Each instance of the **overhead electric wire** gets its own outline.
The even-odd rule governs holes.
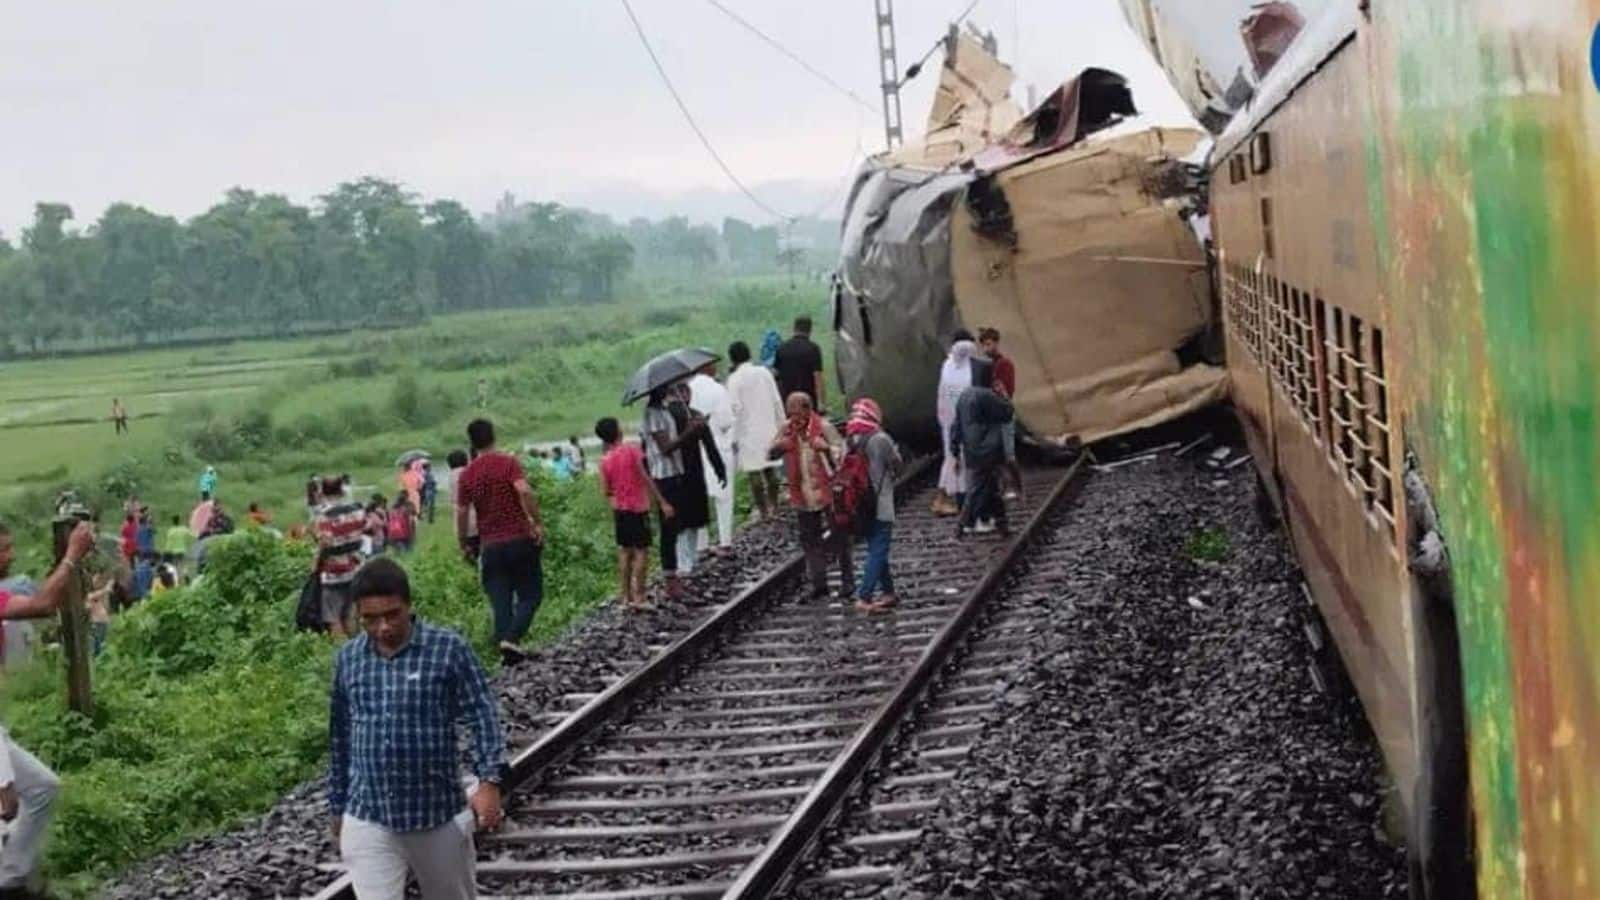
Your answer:
[[[919,74],[923,66],[927,61],[944,43],[944,38],[935,39],[935,41],[918,61],[908,68],[904,76],[899,80],[900,87]],[[951,23],[951,27],[959,27],[978,5],[979,0],[971,0],[962,13]]]
[[[620,0],[633,26],[657,73],[685,119],[708,153],[731,183],[757,207],[777,219],[787,222],[794,218],[775,209],[760,199],[737,175],[718,152],[706,134],[697,122],[665,70],[629,0]]]
[[[824,72],[815,67],[717,0],[706,0],[710,5],[775,49],[826,84],[861,106],[875,113],[879,112],[880,108],[870,103],[836,81]]]

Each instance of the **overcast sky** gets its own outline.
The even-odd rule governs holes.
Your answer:
[[[0,231],[14,238],[37,200],[67,201],[85,223],[117,199],[186,217],[203,211],[232,185],[282,192],[304,203],[336,182],[369,173],[395,178],[426,196],[451,196],[482,212],[506,189],[523,198],[594,202],[622,215],[636,194],[640,210],[653,211],[663,195],[728,187],[662,88],[618,0],[336,0],[277,0],[267,3],[166,0],[155,3],[0,0]],[[880,150],[884,136],[878,113],[862,110],[700,0],[634,0],[634,6],[689,106],[735,171],[751,184],[804,181],[816,190],[842,182],[857,148]],[[1113,68],[1130,76],[1139,107],[1162,123],[1187,123],[1185,109],[1124,22],[1116,0],[980,0],[971,20],[996,32],[1003,57],[1041,94],[1088,64]],[[722,0],[728,6],[875,105],[878,97],[872,0]],[[899,0],[896,10],[902,69],[934,42],[967,0]],[[909,132],[920,132],[937,72],[931,69],[908,87],[903,103]],[[775,204],[794,192],[772,184]]]

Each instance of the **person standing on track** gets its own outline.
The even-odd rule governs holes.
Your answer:
[[[716,365],[708,362],[688,383],[691,407],[705,415],[711,441],[724,466],[725,478],[706,482],[708,497],[714,507],[718,533],[718,544],[721,551],[732,549],[735,522],[734,507],[736,471],[731,467],[733,434],[735,425],[729,391],[716,380]],[[706,551],[709,545],[709,529],[700,531],[698,551]],[[718,468],[712,465],[709,453],[702,450],[702,468]]]
[[[28,891],[44,842],[54,802],[61,786],[58,777],[38,759],[11,740],[4,728],[0,726],[0,819],[10,824],[9,835],[0,854],[0,897],[39,896]],[[45,618],[56,614],[65,596],[74,570],[95,550],[94,527],[86,522],[78,524],[69,536],[64,557],[37,591],[28,594],[0,589],[0,621]],[[0,579],[8,575],[13,555],[13,539],[10,530],[0,522]]]
[[[985,357],[972,360],[972,384],[961,394],[950,439],[949,452],[958,457],[968,472],[969,486],[955,534],[959,538],[969,532],[986,533],[997,530],[1003,536],[1009,536],[1009,527],[999,481],[999,470],[1005,461],[1003,427],[1014,419],[1012,404],[991,388],[993,366]]]
[[[644,453],[638,446],[624,441],[618,420],[607,417],[596,422],[595,433],[603,445],[604,453],[598,468],[601,489],[613,511],[621,596],[626,609],[644,609],[650,538],[648,516],[651,499],[657,503],[664,519],[673,519],[675,511],[646,472]]]
[[[729,346],[729,358],[733,367],[728,378],[727,386],[734,422],[732,441],[736,470],[746,473],[750,483],[756,512],[760,520],[770,519],[777,512],[779,484],[777,472],[782,463],[769,458],[767,451],[787,420],[784,403],[770,369],[751,363],[750,349],[743,341],[736,341]]]
[[[463,556],[480,567],[480,579],[492,607],[494,636],[504,665],[514,665],[528,658],[520,645],[531,626],[543,594],[542,552],[546,534],[537,497],[529,484],[521,463],[512,455],[496,450],[494,426],[487,419],[477,419],[468,424],[467,433],[474,458],[458,476],[460,505],[456,511],[456,531]],[[475,511],[480,550],[475,551],[468,535],[468,509]]]
[[[680,571],[680,555],[678,544],[680,528],[678,518],[693,498],[687,497],[686,480],[685,449],[692,449],[699,437],[695,423],[691,421],[687,430],[680,427],[668,404],[671,387],[661,387],[651,392],[644,411],[641,427],[648,471],[660,494],[678,514],[668,518],[664,513],[657,515],[661,546],[660,561],[665,580],[668,599],[679,599],[683,593],[682,576],[690,573]],[[703,492],[698,503],[704,508],[705,498]]]
[[[1016,369],[1013,360],[1000,350],[1001,334],[993,327],[980,328],[979,339],[980,347],[993,364],[994,389],[997,394],[1014,404],[1016,391]],[[1014,418],[1003,429],[1005,457],[1004,468],[1008,481],[1003,497],[1008,501],[1019,497],[1022,484],[1021,473],[1016,454],[1016,423]]]
[[[672,519],[677,529],[676,549],[677,573],[680,577],[690,576],[696,566],[701,541],[711,519],[710,502],[712,490],[706,471],[707,464],[711,467],[722,491],[728,490],[726,468],[705,416],[690,405],[690,390],[687,384],[680,382],[668,388],[666,406],[680,434],[687,436],[690,442],[680,449],[684,472],[678,501],[674,503],[676,514]]]
[[[967,486],[967,476],[963,470],[960,458],[951,452],[951,433],[955,420],[957,402],[963,391],[970,386],[972,377],[971,361],[977,348],[966,330],[957,330],[948,355],[942,366],[936,401],[936,412],[944,453],[938,484],[939,491],[933,501],[932,510],[938,516],[958,515]]]
[[[790,394],[786,406],[789,417],[785,428],[772,443],[769,452],[785,462],[791,502],[796,511],[798,539],[804,553],[813,596],[822,597],[827,595],[827,569],[836,561],[841,573],[839,597],[848,600],[853,596],[854,577],[849,534],[846,530],[832,527],[829,518],[833,498],[831,480],[842,442],[836,430],[812,409],[808,394],[798,391]]]
[[[881,427],[881,408],[870,397],[856,400],[846,427],[847,449],[864,453],[868,463],[868,479],[876,497],[876,511],[867,539],[866,558],[862,580],[856,594],[856,607],[866,613],[887,610],[896,603],[890,557],[895,517],[894,483],[903,462],[895,443]]]
[[[408,872],[414,873],[425,900],[465,900],[476,897],[474,829],[495,830],[503,819],[501,789],[506,774],[505,741],[495,695],[467,642],[457,633],[416,619],[405,569],[391,559],[378,558],[363,566],[352,586],[363,633],[339,649],[330,696],[328,801],[333,818],[332,830],[359,900],[402,900]],[[458,721],[469,724],[475,785],[465,792],[459,778]]]
[[[810,339],[813,325],[810,316],[799,316],[794,323],[794,335],[777,350],[774,365],[779,388],[785,398],[798,391],[807,394],[813,409],[820,413],[826,411],[826,399],[823,356],[820,347]]]

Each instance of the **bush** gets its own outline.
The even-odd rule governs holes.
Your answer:
[[[1221,562],[1231,554],[1231,542],[1228,534],[1222,527],[1206,527],[1193,532],[1187,539],[1184,550],[1186,556],[1195,561],[1212,562]]]
[[[231,421],[218,417],[210,417],[200,422],[190,433],[189,444],[198,458],[209,462],[230,461],[239,458],[244,449]]]
[[[274,438],[273,426],[270,414],[266,409],[258,406],[247,411],[237,418],[234,429],[240,445],[249,450],[258,450],[268,447]]]
[[[335,378],[368,378],[389,370],[388,366],[382,358],[375,354],[367,354],[348,359],[336,358],[328,365],[328,373]],[[337,357],[340,353],[326,354]]]
[[[402,423],[413,428],[424,428],[440,422],[450,412],[451,404],[449,396],[436,386],[423,386],[414,375],[408,373],[396,379],[391,389],[388,404],[389,412]]]

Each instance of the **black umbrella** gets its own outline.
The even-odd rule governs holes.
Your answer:
[[[705,348],[686,348],[661,354],[645,364],[628,380],[621,402],[626,405],[647,396],[656,389],[667,386],[690,377],[706,364],[718,361],[720,357]]]

